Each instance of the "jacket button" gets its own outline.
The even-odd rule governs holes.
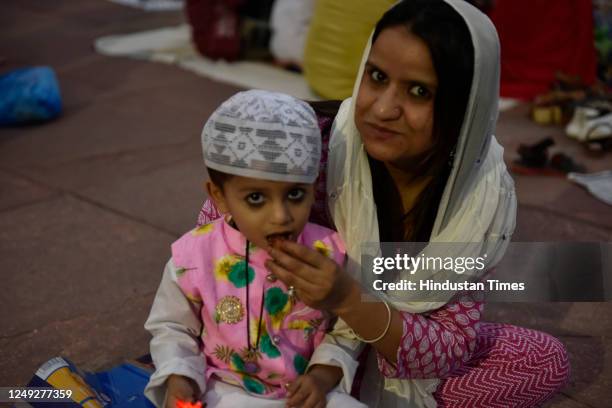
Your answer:
[[[276,335],[275,334],[272,338],[273,343],[276,345],[278,345],[281,339],[280,336]]]

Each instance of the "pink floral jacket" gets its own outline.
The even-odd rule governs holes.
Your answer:
[[[176,270],[176,282],[202,320],[202,351],[206,358],[206,380],[214,376],[226,382],[241,386],[250,393],[271,398],[281,398],[285,396],[284,384],[294,380],[305,371],[314,349],[322,340],[329,322],[326,315],[305,305],[292,295],[281,281],[268,278],[269,273],[264,264],[269,257],[266,252],[253,246],[249,248],[248,265],[245,258],[246,242],[244,235],[229,225],[222,217],[187,233],[172,245],[172,255]],[[314,248],[342,265],[345,257],[345,249],[337,233],[324,227],[309,223],[298,239],[299,243]],[[249,296],[247,300],[247,284]]]

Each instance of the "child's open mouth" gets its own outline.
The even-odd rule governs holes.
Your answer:
[[[279,244],[283,241],[288,240],[293,240],[292,237],[293,236],[291,232],[286,232],[284,233],[276,233],[268,235],[267,236],[266,238],[269,245],[274,248],[278,248]]]

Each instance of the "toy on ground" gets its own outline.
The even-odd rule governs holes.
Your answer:
[[[194,403],[186,401],[177,400],[176,404],[176,408],[205,408],[207,404],[202,404],[202,402],[198,401]]]

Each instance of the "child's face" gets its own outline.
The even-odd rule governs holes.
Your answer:
[[[273,245],[275,241],[285,239],[295,241],[307,222],[314,199],[314,188],[312,184],[305,184],[285,182],[278,182],[237,176],[233,176],[224,183],[223,190],[210,181],[206,185],[209,194],[221,212],[230,214],[241,233],[252,243],[258,247],[263,248]]]

